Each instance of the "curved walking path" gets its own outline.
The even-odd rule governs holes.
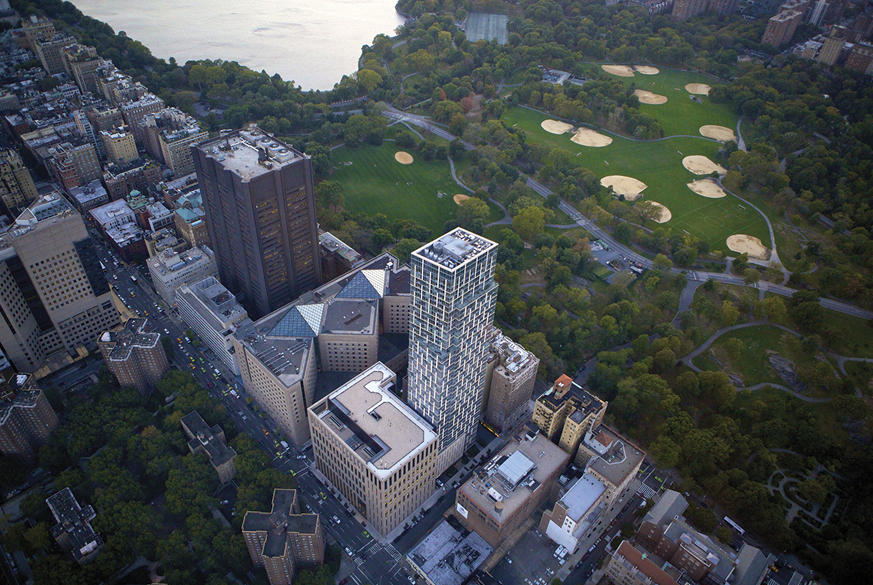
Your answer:
[[[798,337],[804,337],[800,333],[784,326],[764,321],[753,321],[719,329],[702,344],[684,357],[680,359],[683,363],[696,372],[702,372],[701,368],[693,364],[693,360],[709,349],[718,338],[727,333],[746,328],[758,326],[767,326],[774,327]],[[737,387],[737,391],[748,390],[753,391],[768,387],[779,389],[790,393],[800,400],[811,403],[824,403],[833,399],[829,397],[823,398],[816,398],[803,395],[784,385],[773,383],[761,383],[748,387]],[[846,376],[845,362],[858,362],[873,363],[873,358],[843,356],[826,350],[827,355],[835,359],[841,373]],[[863,399],[863,394],[860,388],[856,388],[855,396]],[[686,288],[681,295],[685,295],[689,287]]]
[[[740,128],[743,117],[739,115],[736,127],[737,144],[737,148],[742,151],[747,151],[746,146],[742,137]]]
[[[499,202],[493,198],[489,198],[489,201],[493,203],[499,207],[504,213],[504,217],[499,220],[490,223],[485,225],[485,228],[491,227],[497,225],[512,225],[512,218],[509,213],[507,209]]]
[[[858,362],[873,363],[873,359],[869,358],[844,356],[829,352],[829,355],[833,357],[837,362],[837,364],[842,374],[847,375],[845,368],[846,362]]]
[[[716,339],[729,332],[757,326],[770,326],[778,328],[793,335],[800,337],[801,334],[784,326],[774,324],[764,321],[754,321],[746,323],[720,328],[702,344],[682,359],[686,361],[690,367],[695,368],[690,361],[697,357],[709,348],[713,344]]]
[[[771,222],[765,213],[752,203],[727,189],[722,183],[721,178],[715,180],[725,191],[756,210],[764,220],[768,228],[771,244],[771,255],[769,260],[765,261],[763,260],[749,259],[749,263],[758,265],[768,267],[770,262],[775,262],[780,267],[783,277],[782,285],[786,284],[791,274],[784,267],[778,256],[774,230]]]
[[[704,284],[704,281],[699,281],[689,280],[680,295],[679,306],[676,314],[670,324],[675,324],[679,318],[680,314],[689,310],[697,289]]]
[[[450,157],[448,157],[448,163],[449,161],[451,175],[453,179],[457,184],[468,192],[472,193],[475,191],[464,184],[457,176],[455,167],[453,159]],[[496,202],[496,203],[503,209],[503,206]]]
[[[751,327],[762,326],[771,326],[782,330],[798,337],[802,337],[801,334],[787,327],[763,321],[752,321],[754,322],[745,323],[719,329],[708,339],[685,357],[681,359],[683,363],[696,372],[703,371],[691,361],[710,348],[713,343],[720,337],[726,333]],[[818,398],[810,397],[795,391],[793,389],[783,385],[774,383],[760,383],[749,387],[735,387],[738,392],[745,390],[754,391],[767,387],[775,388],[789,393],[803,401],[811,403],[824,403],[830,401],[832,398]]]

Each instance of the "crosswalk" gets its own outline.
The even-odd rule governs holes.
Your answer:
[[[656,491],[649,486],[643,483],[637,491],[637,493],[647,500],[653,498],[656,493]]]
[[[402,563],[402,557],[400,553],[394,548],[392,544],[388,544],[385,549],[392,557],[398,563]]]
[[[380,548],[384,550],[398,563],[402,563],[403,558],[401,554],[394,548],[392,544],[382,545],[376,541],[371,542],[358,551],[369,557],[379,552]],[[363,561],[359,562],[360,556],[355,559],[359,566]]]

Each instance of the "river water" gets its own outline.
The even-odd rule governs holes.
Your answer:
[[[188,60],[203,59],[236,61],[256,71],[264,70],[271,75],[279,73],[285,81],[292,80],[304,89],[331,89],[343,76],[355,73],[362,45],[369,44],[378,33],[393,36],[394,29],[404,21],[394,10],[396,0],[74,0],[74,4],[85,14],[109,24],[116,32],[123,31],[148,47],[156,57],[167,59],[172,56],[181,64]]]

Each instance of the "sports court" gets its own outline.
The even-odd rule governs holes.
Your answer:
[[[482,13],[474,13],[469,13],[466,23],[466,37],[471,42],[475,42],[481,40],[491,41],[495,40],[500,45],[506,44],[508,37],[508,16],[504,14]]]

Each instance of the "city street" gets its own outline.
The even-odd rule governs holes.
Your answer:
[[[242,385],[224,365],[203,345],[196,346],[184,337],[188,327],[155,292],[146,268],[126,265],[95,237],[95,246],[112,288],[130,312],[148,317],[151,329],[172,339],[174,351],[170,361],[182,371],[188,371],[223,404],[240,432],[246,433],[269,453],[275,467],[284,473],[295,475],[301,503],[309,510],[320,514],[326,531],[344,552],[344,570],[356,585],[409,584],[409,578],[402,556],[392,545],[383,546],[370,536],[362,519],[344,506],[329,488],[321,484],[308,468],[312,463],[311,449],[306,459],[292,444],[286,453],[279,441],[289,442],[285,437],[275,434],[275,427],[267,417],[262,418],[246,400]],[[409,550],[442,516],[442,512],[455,501],[453,491],[450,498],[446,497],[417,527],[401,540]],[[57,380],[79,379],[100,368],[103,360],[94,360],[87,368],[63,373]],[[232,388],[238,393],[237,399],[229,393]],[[349,574],[346,561],[354,567]]]

